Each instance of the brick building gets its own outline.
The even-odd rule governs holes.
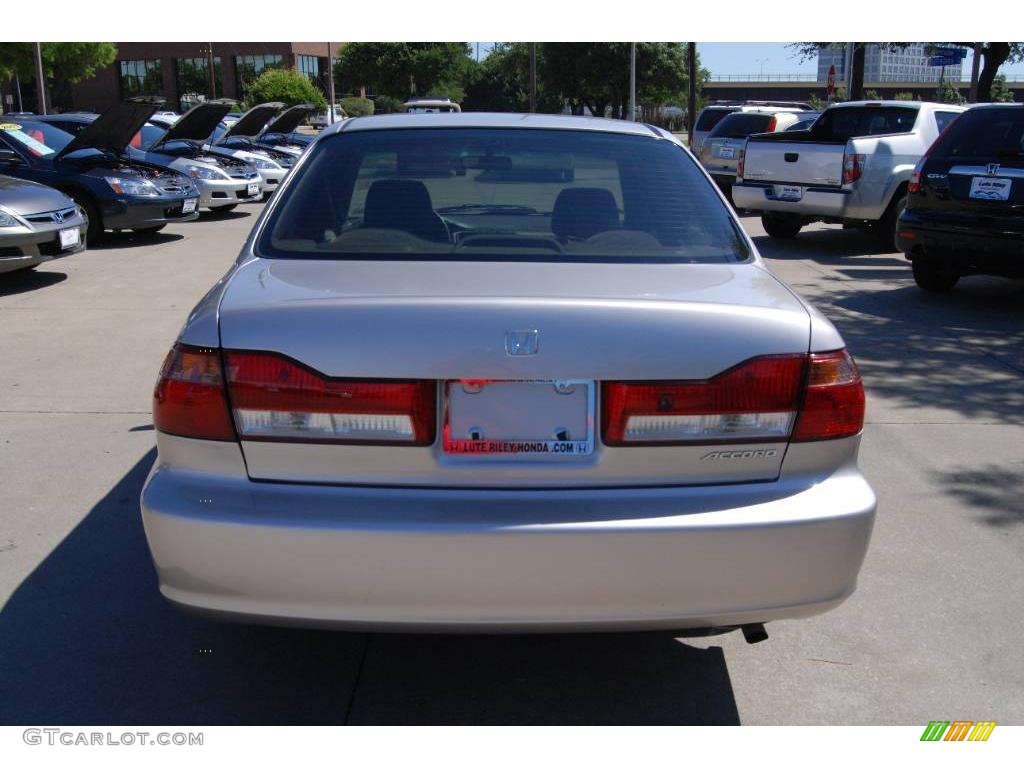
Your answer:
[[[127,42],[118,44],[117,60],[110,66],[98,71],[95,77],[71,85],[69,103],[54,105],[63,109],[101,111],[124,98],[140,95],[163,96],[167,101],[167,108],[177,111],[185,109],[200,96],[208,98],[212,95],[209,68],[209,49],[212,44],[215,96],[242,100],[244,84],[270,66],[296,69],[305,73],[326,92],[328,72],[327,43],[303,42],[223,42],[219,43]]]

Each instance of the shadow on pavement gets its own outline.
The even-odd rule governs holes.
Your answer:
[[[321,724],[351,722],[433,723],[737,723],[738,715],[722,649],[697,650],[663,634],[504,636],[373,635],[218,624],[189,616],[170,607],[159,595],[139,516],[138,497],[156,453],[153,449],[131,469],[16,590],[0,615],[0,724]]]
[[[971,508],[980,512],[984,522],[996,527],[1006,527],[1024,523],[1024,461],[1019,456],[1016,467],[991,464],[976,468],[962,468],[947,472],[940,472],[935,475],[937,481],[944,491],[956,497]]]
[[[87,252],[83,255],[87,257],[89,251],[99,251],[126,248],[163,245],[183,239],[183,234],[161,232],[145,234],[141,234],[130,231],[122,231],[120,232],[105,232],[99,242],[89,244]]]
[[[47,287],[62,282],[67,279],[67,275],[62,272],[39,271],[33,270],[21,270],[0,275],[0,296],[15,295]]]
[[[776,239],[764,234],[752,237],[763,258],[782,260],[798,260],[810,258],[823,264],[837,265],[846,264],[851,257],[872,256],[871,265],[879,264],[908,266],[908,262],[900,255],[892,255],[892,246],[886,246],[872,236],[854,229],[843,229],[837,226],[823,229],[805,230],[792,239]],[[877,254],[891,256],[883,260],[876,259]]]
[[[200,213],[199,221],[223,221],[249,217],[253,215],[251,211],[234,210],[230,211],[208,210],[204,209]]]

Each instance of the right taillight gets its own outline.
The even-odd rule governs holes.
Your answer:
[[[865,408],[865,397],[862,381],[855,363],[847,351],[845,349],[826,353],[814,353],[810,355],[803,401],[791,438],[795,442],[801,442],[841,438],[855,435],[860,432],[863,426]]]
[[[436,381],[329,378],[276,353],[229,351],[225,354],[228,391],[239,436],[242,440],[289,441],[376,444],[428,445],[434,442],[436,415]]]
[[[737,182],[742,182],[745,168],[745,146],[739,150],[737,162],[736,175]]]
[[[927,155],[919,160],[912,172],[908,184],[908,194],[918,194],[922,193],[921,178],[924,164],[927,158]]]

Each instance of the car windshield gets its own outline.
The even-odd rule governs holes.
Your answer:
[[[275,209],[258,244],[260,256],[283,257],[447,259],[658,261],[728,263],[748,260],[751,256],[734,220],[693,161],[679,145],[664,139],[593,131],[452,128],[354,131],[319,141],[283,203]]]
[[[14,146],[27,152],[32,156],[42,158],[51,157],[68,145],[74,138],[71,134],[44,122],[25,121],[18,123],[0,123],[0,131]]]
[[[897,107],[865,106],[863,107],[840,107],[826,110],[813,126],[812,133],[817,137],[830,140],[845,141],[851,138],[878,135],[905,133],[912,131],[918,114],[918,107]]]
[[[701,112],[698,118],[695,130],[702,131],[709,131],[727,116],[739,110],[739,108],[707,108]]]
[[[970,110],[960,115],[929,155],[936,157],[997,159],[1004,163],[1024,162],[1024,108],[1007,108]]]
[[[709,138],[729,138],[736,139],[745,138],[752,134],[767,131],[772,115],[763,113],[735,113],[729,115],[719,123],[709,134]]]

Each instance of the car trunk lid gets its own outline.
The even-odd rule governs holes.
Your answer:
[[[658,485],[769,480],[778,476],[786,439],[756,444],[607,446],[600,443],[600,381],[698,380],[710,378],[752,357],[807,353],[810,318],[801,301],[759,265],[691,265],[470,262],[255,260],[239,269],[232,278],[220,306],[221,343],[225,349],[274,352],[326,377],[371,380],[425,380],[436,383],[439,436],[448,422],[460,432],[472,430],[477,415],[506,430],[536,417],[558,422],[558,401],[549,390],[555,381],[577,386],[560,427],[578,432],[589,418],[594,449],[581,455],[453,455],[445,451],[440,438],[429,446],[328,444],[242,439],[249,474],[256,479],[358,484],[518,487]],[[537,387],[489,388],[485,398],[462,387],[467,382],[546,382]]]

